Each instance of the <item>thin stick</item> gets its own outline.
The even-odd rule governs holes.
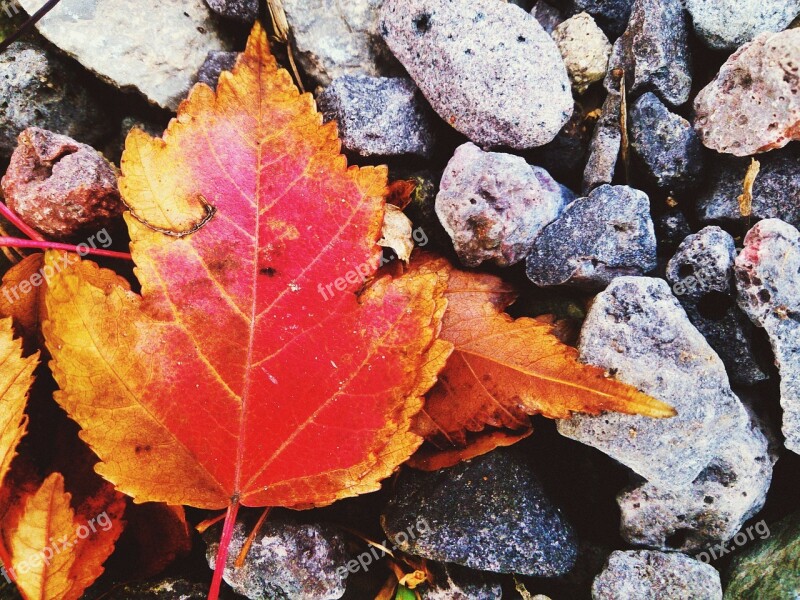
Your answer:
[[[10,222],[18,229],[32,240],[46,241],[44,237],[26,223],[12,210],[4,203],[0,201],[0,214],[6,218]]]
[[[270,512],[272,507],[268,507],[264,509],[255,526],[243,545],[234,565],[237,569],[242,567],[256,536]]]
[[[227,559],[230,543],[232,539],[234,528],[239,507],[239,500],[238,496],[234,496],[227,510],[221,538],[217,554],[214,573],[210,590],[208,596],[208,600],[218,600],[220,592],[224,569],[227,563]]]
[[[25,34],[42,18],[60,2],[60,0],[50,0],[35,13],[31,16],[12,34],[0,43],[0,53],[4,52],[11,44]]]
[[[74,245],[62,243],[9,237],[0,237],[0,246],[8,246],[18,248],[31,248],[45,250],[49,249],[73,252],[83,255],[90,254],[88,255],[102,256],[127,260],[132,260],[132,256],[128,253],[114,251],[89,247],[85,244],[81,244],[80,247]]]

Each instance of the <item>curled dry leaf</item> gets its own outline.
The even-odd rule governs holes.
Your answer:
[[[448,306],[444,319],[441,336],[456,347],[415,422],[414,430],[440,449],[457,458],[459,451],[470,447],[470,436],[492,427],[525,433],[530,427],[529,415],[540,414],[550,418],[568,418],[574,412],[596,414],[606,410],[657,417],[674,416],[673,408],[607,375],[603,369],[579,362],[577,350],[561,342],[555,334],[553,322],[547,319],[513,318],[502,311],[516,299],[513,289],[496,276],[467,272],[452,268],[445,259],[424,256],[412,264],[412,271],[439,274],[446,278]],[[494,447],[490,437],[471,447],[486,452]],[[430,452],[423,457],[428,464],[443,464],[449,460],[446,454],[435,463]],[[498,436],[496,442],[508,441],[508,437]],[[413,462],[425,466],[421,458]]]
[[[224,564],[238,505],[312,507],[373,490],[420,446],[421,438],[409,427],[453,346],[436,338],[445,306],[445,280],[435,274],[418,272],[395,278],[377,273],[388,178],[385,168],[347,168],[333,122],[324,125],[310,95],[301,95],[271,55],[265,33],[257,24],[233,71],[222,73],[216,92],[204,85],[195,86],[161,140],[134,129],[126,141],[120,188],[126,203],[142,221],[126,216],[141,295],[131,292],[123,279],[85,260],[55,274],[46,291],[47,318],[43,328],[59,390],[55,399],[82,428],[81,436],[101,459],[95,470],[136,500],[229,509],[217,563]],[[215,207],[215,215],[201,228],[186,237],[167,236],[152,227],[184,232],[205,215],[204,201]],[[360,277],[351,277],[353,265],[368,266]]]

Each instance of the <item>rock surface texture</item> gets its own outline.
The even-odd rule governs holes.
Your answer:
[[[346,75],[336,79],[318,98],[318,106],[327,120],[335,120],[338,124],[340,137],[344,149],[362,156],[383,156],[416,155],[428,158],[433,150],[434,115],[414,84],[409,78],[392,78]]]
[[[206,0],[209,7],[216,13],[223,17],[246,23],[253,23],[258,15],[258,0]]]
[[[781,405],[783,409],[783,430],[786,448],[800,454],[800,362],[796,359],[800,351],[800,243],[800,234],[797,229],[779,219],[766,219],[755,225],[745,238],[744,248],[736,260],[736,277],[740,306],[757,325],[765,329],[769,337],[780,373]]]
[[[502,153],[485,152],[470,142],[458,148],[445,169],[435,203],[436,214],[450,237],[460,260],[464,265],[474,267],[487,260],[499,266],[507,266],[522,260],[529,252],[536,236],[543,228],[560,214],[567,203],[572,200],[571,192],[559,185],[545,170],[528,164],[521,157]]]
[[[609,79],[615,69],[624,69],[627,91],[634,96],[651,90],[669,105],[676,106],[684,104],[689,98],[692,81],[686,17],[680,0],[635,0],[627,28],[622,36],[615,42],[609,64]],[[607,79],[606,88],[616,87]]]
[[[641,275],[656,267],[656,239],[649,209],[649,200],[646,194],[628,187],[603,185],[597,188],[587,197],[578,199],[569,204],[559,218],[549,225],[535,238],[526,262],[528,278],[539,286],[568,285],[590,289],[605,287],[613,278],[623,275]]]
[[[698,93],[694,102],[695,126],[704,145],[719,152],[745,156],[782,147],[800,136],[800,29],[792,29],[779,33],[763,33],[731,55],[723,65],[715,79]]]
[[[731,51],[752,40],[760,33],[769,32],[778,32],[786,28],[800,12],[800,0],[686,0],[686,7],[691,16],[695,33],[708,47],[716,50]]]
[[[682,554],[650,551],[616,551],[611,554],[603,572],[598,575],[592,586],[592,600],[722,600],[722,589],[719,573],[711,566],[700,562]]]
[[[404,552],[434,560],[453,563],[485,571],[552,577],[568,572],[576,560],[577,547],[573,529],[545,495],[537,478],[528,465],[512,451],[498,449],[487,454],[447,469],[432,472],[406,471],[401,474],[391,500],[382,517],[383,527],[387,535],[393,540],[397,533],[416,529],[418,523],[426,523],[426,530],[399,547]]]
[[[401,74],[402,70],[383,41],[379,31],[379,16],[384,0],[349,0],[345,1],[321,0],[282,0],[299,66],[317,83],[327,87],[334,78],[344,75],[388,76]]]
[[[457,130],[482,147],[503,146],[519,149],[536,147],[551,141],[572,114],[573,103],[567,71],[556,44],[533,17],[517,6],[492,0],[386,0],[382,10],[381,31],[389,47],[407,70],[436,112]]]
[[[0,141],[0,156],[10,156],[17,144],[17,136],[28,127],[38,127],[66,135],[85,143],[97,143],[111,128],[107,116],[102,106],[78,83],[76,70],[64,59],[36,44],[25,42],[16,42],[0,55]]]
[[[552,34],[566,65],[573,87],[578,94],[584,93],[592,83],[602,80],[605,76],[611,49],[611,45],[603,32],[597,25],[589,14],[584,12],[574,16],[557,26]]]
[[[151,102],[174,111],[194,82],[193,78],[203,64],[209,51],[230,49],[219,33],[208,7],[203,0],[162,0],[148,4],[147,10],[131,10],[130,0],[62,0],[36,26],[44,37],[102,79],[120,89],[136,89]],[[19,0],[20,5],[31,15],[45,3],[41,0]]]

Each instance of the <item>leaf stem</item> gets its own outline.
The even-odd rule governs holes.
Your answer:
[[[30,238],[34,240],[45,241],[44,237],[26,223],[12,210],[4,203],[0,201],[0,213],[18,229]]]
[[[225,566],[226,566],[230,543],[232,539],[234,528],[239,507],[239,498],[236,494],[232,499],[231,503],[228,507],[223,527],[222,534],[217,554],[213,578],[210,590],[208,596],[208,600],[218,600]]]
[[[80,247],[70,244],[61,243],[42,240],[30,240],[21,238],[7,237],[0,237],[0,246],[8,246],[18,248],[31,248],[45,250],[49,249],[75,252],[81,255],[91,255],[122,259],[123,260],[132,260],[131,254],[127,253],[90,247],[85,244],[81,244]]]
[[[6,38],[0,43],[0,53],[4,52],[12,43],[18,39],[28,31],[42,18],[57,5],[60,0],[49,0],[34,14],[27,19],[16,31]]]

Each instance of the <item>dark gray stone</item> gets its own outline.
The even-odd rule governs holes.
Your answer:
[[[511,154],[486,152],[469,142],[458,148],[444,171],[435,203],[436,214],[450,237],[461,262],[467,266],[475,267],[487,260],[499,266],[509,266],[525,258],[530,250],[536,236],[545,226],[558,216],[574,196],[569,190],[561,186],[543,169],[527,164],[523,158]]]
[[[526,263],[528,278],[539,286],[568,285],[591,289],[604,288],[614,277],[646,273],[656,267],[656,242],[653,223],[650,217],[648,196],[644,193],[625,186],[613,186],[603,185],[592,192],[588,197],[575,200],[565,208],[563,214],[536,237]]]
[[[580,105],[576,103],[574,109],[572,117],[552,141],[531,151],[529,155],[533,163],[545,169],[554,177],[561,181],[573,179],[583,166],[591,136],[591,129],[587,126],[585,113]]]
[[[408,78],[371,77],[362,75],[345,75],[336,79],[318,98],[318,105],[326,121],[335,120],[338,124],[340,137],[344,149],[362,156],[384,156],[417,155],[428,158],[433,151],[434,141],[433,130],[435,117],[414,83]]]
[[[601,115],[595,126],[589,146],[587,161],[584,170],[582,184],[582,191],[585,196],[599,185],[612,183],[616,170],[622,142],[621,119],[622,98],[618,86],[608,90],[608,94],[601,108]]]
[[[608,370],[620,380],[673,407],[678,415],[662,419],[612,413],[595,416],[578,414],[556,423],[561,434],[599,449],[662,489],[674,489],[691,483],[720,453],[729,440],[749,424],[749,416],[744,406],[732,392],[723,364],[705,339],[690,322],[665,280],[645,277],[620,277],[611,282],[608,288],[596,296],[588,312],[581,331],[579,346],[581,360]]]
[[[196,582],[175,578],[166,578],[161,580],[130,583],[123,586],[115,587],[109,592],[98,597],[107,600],[205,600],[208,596],[208,582]],[[222,600],[230,599],[231,594],[225,594],[223,589]]]
[[[767,218],[777,218],[787,222],[796,227],[800,226],[800,150],[794,145],[790,145],[785,148],[767,153],[759,156],[760,169],[753,186],[752,195],[751,218],[743,217],[739,208],[738,198],[743,192],[743,181],[751,159],[720,155],[716,155],[709,174],[708,184],[697,200],[697,211],[699,219],[705,223],[737,226]]]
[[[232,70],[238,56],[238,52],[215,51],[211,51],[198,72],[198,82],[208,84],[212,89],[216,89],[219,78],[222,71],[228,71]]]
[[[769,337],[780,374],[781,405],[783,409],[783,430],[786,448],[800,454],[800,360],[800,276],[800,234],[796,228],[778,219],[765,219],[754,226],[745,237],[744,248],[736,259],[735,268],[739,305],[756,325],[764,328]]]
[[[534,5],[530,13],[539,23],[548,34],[552,34],[556,27],[566,19],[559,9],[543,0],[539,0]]]
[[[595,580],[592,587],[592,600],[722,600],[722,588],[719,573],[711,566],[679,553],[667,553],[643,550],[644,551],[616,551],[612,553],[604,570]]]
[[[673,208],[668,210],[654,219],[654,223],[659,247],[662,250],[672,253],[685,238],[692,233],[691,229],[683,212],[677,208]]]
[[[618,37],[624,31],[630,16],[633,0],[554,0],[553,4],[562,7],[569,16],[582,12],[588,12],[609,37],[613,39]]]
[[[258,0],[205,0],[210,9],[222,17],[250,24],[254,22],[258,15]]]
[[[670,191],[679,191],[697,185],[703,172],[704,160],[704,148],[691,124],[682,117],[672,112],[651,92],[647,92],[635,101],[629,112],[630,145],[645,173],[660,187]]]
[[[713,225],[687,237],[667,265],[666,276],[691,321],[705,337],[723,361],[730,377],[736,383],[750,385],[768,378],[765,367],[760,364],[752,344],[753,326],[736,305],[733,272],[735,256],[735,243],[730,234]]]
[[[427,531],[400,545],[401,551],[433,560],[448,562],[486,571],[552,577],[568,572],[576,561],[577,543],[571,527],[546,496],[530,466],[511,450],[498,449],[487,454],[447,469],[432,472],[404,471],[395,486],[393,496],[382,517],[383,528],[390,539],[400,532],[417,528],[417,522],[425,522]]]
[[[567,71],[556,44],[533,17],[517,6],[494,0],[386,0],[382,10],[381,31],[390,49],[405,67],[434,109],[443,119],[474,142],[484,147],[502,146],[525,149],[543,145],[553,139],[572,114],[573,101]]]
[[[289,600],[329,600],[340,598],[344,593],[348,571],[345,566],[349,559],[343,534],[332,526],[321,524],[301,524],[288,521],[268,520],[262,526],[249,551],[242,567],[235,568],[234,564],[250,531],[250,527],[241,522],[236,523],[224,573],[224,580],[238,593],[252,599]],[[219,544],[220,527],[213,527],[204,534],[207,545],[206,555],[209,566],[214,567]]]
[[[111,130],[110,121],[102,107],[80,84],[78,74],[71,64],[47,50],[35,44],[26,42],[15,42],[0,57],[0,156],[10,156],[17,144],[17,136],[28,127],[37,127],[66,135],[83,143],[95,144]]]
[[[474,571],[452,564],[442,564],[430,562],[426,565],[434,578],[433,584],[419,588],[423,600],[471,600],[475,599],[488,600],[500,600],[502,596],[502,585],[497,581],[493,581],[484,573]]]
[[[691,16],[695,33],[707,46],[715,50],[732,51],[764,32],[777,32],[785,29],[800,12],[800,0],[686,0],[686,7]]]
[[[625,71],[627,90],[633,97],[647,91],[652,91],[671,106],[683,105],[689,98],[692,80],[689,51],[687,21],[681,0],[635,0],[627,29],[614,45],[609,65],[609,79],[614,69],[621,68]],[[614,87],[607,77],[606,89]]]

